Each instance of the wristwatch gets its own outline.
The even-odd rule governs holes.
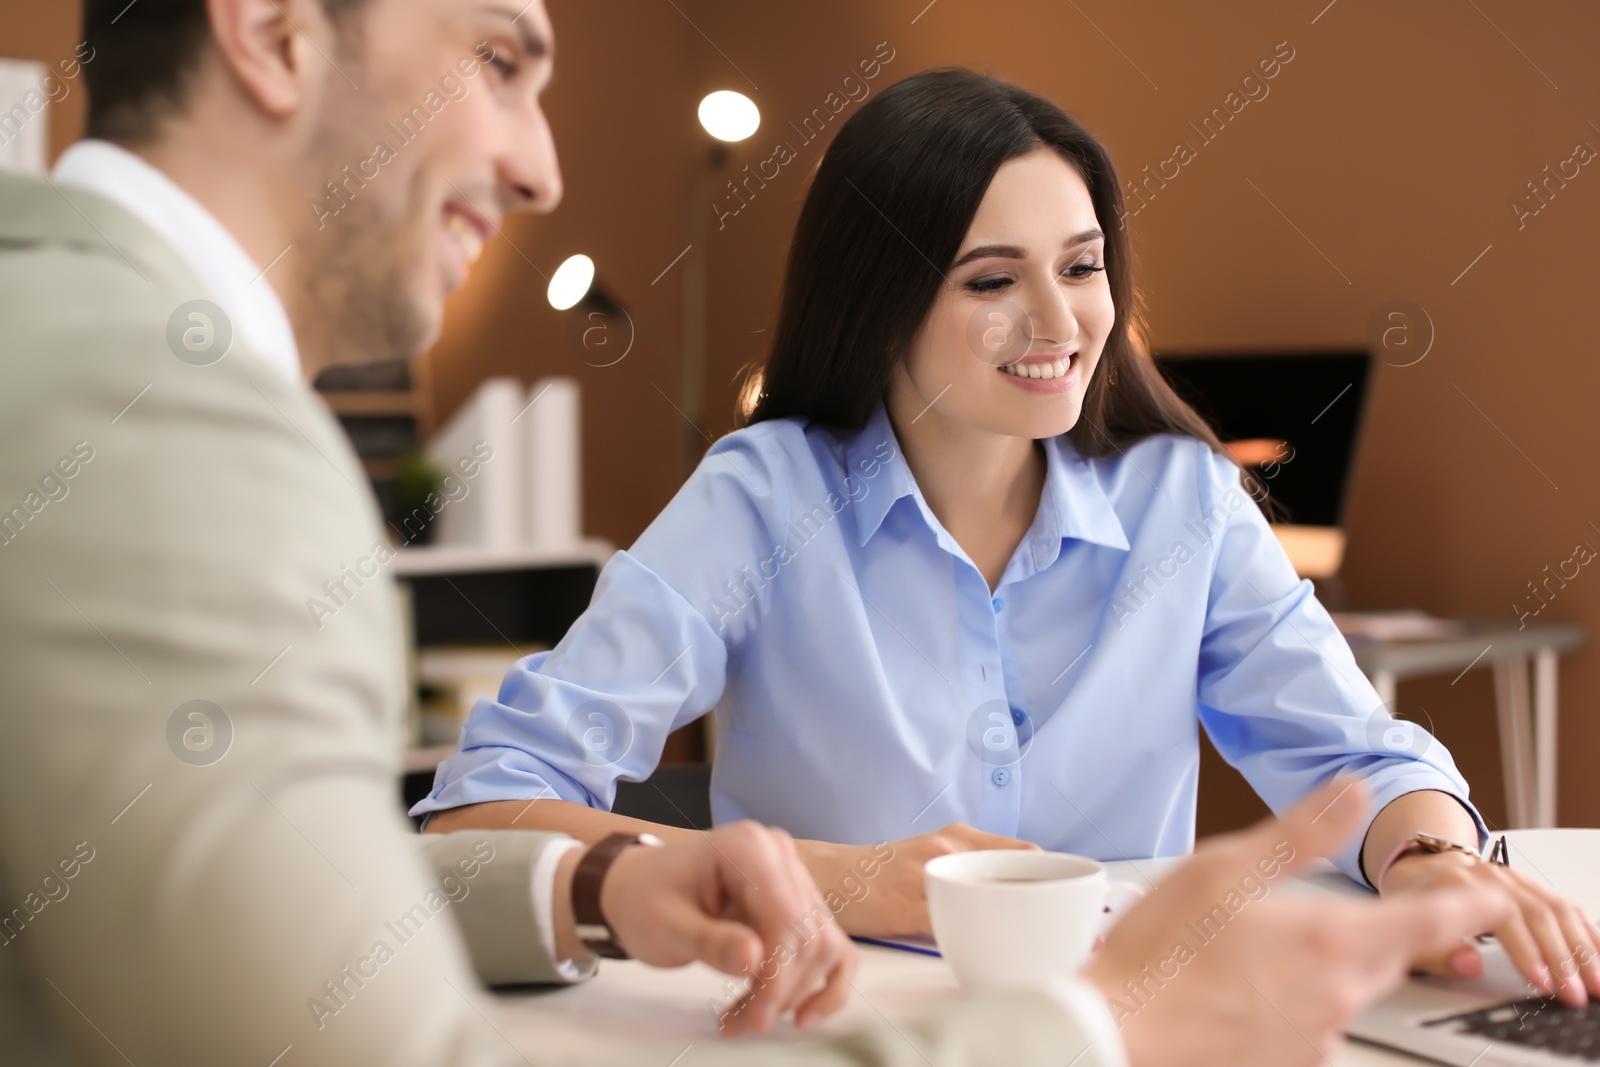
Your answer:
[[[626,959],[630,957],[617,941],[601,910],[600,895],[604,880],[613,862],[626,849],[633,846],[660,846],[662,839],[647,833],[616,833],[608,836],[589,849],[579,862],[573,876],[571,896],[577,935],[586,948],[603,958]]]
[[[1447,839],[1421,832],[1416,832],[1393,850],[1380,869],[1374,885],[1380,892],[1384,877],[1393,864],[1405,856],[1420,852],[1434,854],[1446,852],[1458,852],[1466,854],[1482,863],[1482,857],[1478,849]]]

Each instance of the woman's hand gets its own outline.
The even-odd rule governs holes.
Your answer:
[[[1186,1063],[1254,1067],[1312,1067],[1337,1061],[1342,1032],[1362,1009],[1400,984],[1411,961],[1459,943],[1461,936],[1501,921],[1510,907],[1499,894],[1482,888],[1403,894],[1385,900],[1313,899],[1273,890],[1320,855],[1333,854],[1362,824],[1371,795],[1364,782],[1337,780],[1313,793],[1275,821],[1204,842],[1193,857],[1167,876],[1111,929],[1104,949],[1092,958],[1082,974],[1106,994],[1133,1067]],[[1221,916],[1225,926],[1196,926],[1195,916]]]
[[[1451,888],[1488,887],[1511,901],[1513,908],[1505,919],[1490,931],[1500,942],[1519,971],[1539,995],[1554,995],[1570,1006],[1583,1006],[1590,995],[1600,997],[1600,935],[1584,911],[1537,880],[1508,867],[1482,862],[1461,853],[1411,853],[1395,861],[1382,878],[1384,896]],[[1449,952],[1418,962],[1419,969],[1444,977],[1474,977],[1482,973],[1482,956],[1469,941]]]
[[[1033,843],[981,831],[958,822],[927,834],[868,846],[856,846],[806,840],[796,841],[803,861],[844,931],[851,935],[883,937],[930,933],[923,867],[931,859],[947,853],[989,849],[1039,849]]]

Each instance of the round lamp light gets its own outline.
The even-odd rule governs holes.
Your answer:
[[[582,254],[575,254],[563,262],[550,279],[547,292],[548,301],[555,310],[566,310],[578,304],[588,292],[595,276],[595,264],[589,256]]]
[[[743,141],[757,131],[760,121],[759,110],[753,101],[744,95],[735,91],[724,90],[711,93],[702,100],[698,109],[699,120],[708,133],[722,141],[731,142]]]

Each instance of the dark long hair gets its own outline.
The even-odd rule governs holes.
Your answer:
[[[923,71],[888,88],[845,122],[819,163],[793,237],[773,347],[766,366],[746,379],[745,423],[797,416],[850,431],[864,425],[929,311],[995,173],[1004,162],[1048,146],[1074,165],[1086,184],[1105,237],[1105,265],[1116,316],[1075,426],[1066,433],[1079,454],[1098,457],[1154,433],[1178,433],[1202,440],[1223,456],[1228,454],[1209,425],[1171,389],[1140,345],[1143,308],[1137,291],[1118,175],[1104,146],[1068,113],[1042,97],[978,72],[952,68]]]

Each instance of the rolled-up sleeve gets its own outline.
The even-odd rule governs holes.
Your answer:
[[[765,592],[741,580],[741,566],[770,553],[774,531],[783,521],[775,464],[764,446],[768,432],[758,427],[722,438],[631,550],[617,552],[603,567],[591,603],[554,648],[525,657],[510,668],[495,699],[480,699],[468,715],[457,751],[438,767],[432,792],[411,809],[413,816],[490,800],[559,799],[610,809],[618,780],[643,781],[656,769],[668,734],[713,708],[725,687],[730,648],[766,609]]]
[[[1421,727],[1393,716],[1358,666],[1346,641],[1314,594],[1311,581],[1299,577],[1259,508],[1242,487],[1237,466],[1206,448],[1198,485],[1201,522],[1212,534],[1214,562],[1198,668],[1199,717],[1220,754],[1241,773],[1275,812],[1281,812],[1333,774],[1344,771],[1363,777],[1374,793],[1373,817],[1399,795],[1420,790],[1437,790],[1457,798],[1477,825],[1480,850],[1488,838],[1487,826],[1468,799],[1468,787],[1443,744]],[[1349,876],[1366,885],[1358,859],[1364,834],[1355,836],[1332,860]]]

